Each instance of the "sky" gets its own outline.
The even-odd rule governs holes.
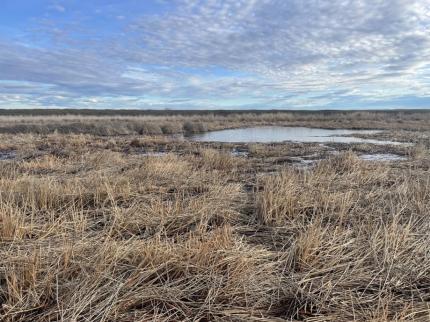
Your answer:
[[[0,108],[98,108],[157,109],[341,109],[430,108],[430,0],[154,0],[0,0]]]

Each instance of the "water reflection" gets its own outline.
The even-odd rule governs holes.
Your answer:
[[[358,130],[336,129],[327,129],[300,127],[266,126],[268,127],[256,127],[232,129],[208,132],[191,136],[190,139],[194,141],[219,142],[238,143],[263,143],[289,141],[296,142],[315,143],[360,143],[383,144],[393,144],[397,145],[402,143],[391,141],[383,141],[371,139],[365,139],[343,135],[362,134],[373,134],[381,132],[377,130]]]

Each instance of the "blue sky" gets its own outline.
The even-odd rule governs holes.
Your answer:
[[[157,0],[2,0],[0,6],[0,108],[88,108],[251,109],[327,109],[430,108],[430,0]]]

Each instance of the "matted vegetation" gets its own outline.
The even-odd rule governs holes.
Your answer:
[[[386,147],[366,145],[331,145],[341,152],[336,155],[317,144],[260,144],[246,145],[197,143],[166,137],[66,134],[2,134],[0,150],[14,156],[0,162],[0,321],[169,321],[192,320],[275,321],[389,321],[430,319],[430,185],[429,124],[421,123],[422,132],[398,131],[400,138],[419,144],[413,147]],[[393,152],[408,156],[408,161],[384,162],[363,161],[358,156],[361,152]],[[310,167],[298,167],[287,158],[315,153],[323,160]],[[235,156],[230,153],[235,148],[246,150],[250,156]],[[163,152],[155,156],[146,152]]]

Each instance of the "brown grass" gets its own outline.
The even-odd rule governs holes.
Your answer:
[[[69,134],[88,134],[108,136],[113,135],[142,135],[183,134],[188,135],[207,131],[241,127],[245,124],[249,126],[281,125],[290,126],[303,126],[331,128],[394,129],[396,133],[390,133],[391,137],[395,134],[400,140],[405,139],[404,132],[397,130],[430,131],[430,114],[427,110],[410,112],[406,111],[381,111],[375,112],[369,111],[307,112],[269,112],[225,113],[195,112],[191,115],[181,114],[170,115],[165,113],[158,115],[149,113],[145,114],[138,113],[134,116],[128,116],[119,110],[116,115],[104,115],[101,111],[99,116],[78,114],[31,116],[31,112],[21,115],[0,115],[0,133],[25,133],[48,134],[56,133]],[[40,111],[34,110],[35,115]]]
[[[0,321],[194,321],[221,320],[244,321],[393,321],[430,319],[430,162],[427,143],[400,150],[411,159],[407,161],[374,163],[359,159],[356,152],[366,149],[358,144],[337,155],[329,155],[314,167],[302,169],[289,163],[279,164],[280,157],[318,152],[318,145],[251,145],[249,158],[231,156],[230,145],[223,146],[184,142],[158,137],[68,135],[56,133],[48,135],[25,134],[1,137],[5,149],[16,151],[16,159],[0,161]],[[142,151],[167,151],[161,156],[140,155]]]

